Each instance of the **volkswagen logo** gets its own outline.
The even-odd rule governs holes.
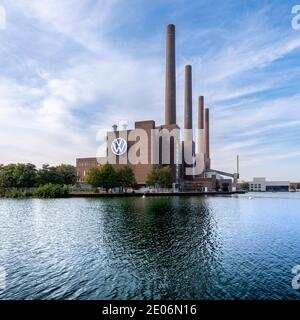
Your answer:
[[[119,156],[124,154],[127,150],[127,142],[122,138],[116,138],[112,143],[111,147],[112,151],[114,154]]]

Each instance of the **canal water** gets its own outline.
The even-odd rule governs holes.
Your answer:
[[[133,198],[30,200],[0,200],[0,299],[300,299],[300,291],[292,287],[293,274],[291,269],[296,265],[300,265],[300,193],[265,193],[223,197],[189,197]]]

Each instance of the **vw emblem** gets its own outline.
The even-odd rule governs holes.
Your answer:
[[[116,138],[112,143],[111,147],[112,151],[114,154],[119,156],[124,154],[127,150],[127,142],[122,138]]]

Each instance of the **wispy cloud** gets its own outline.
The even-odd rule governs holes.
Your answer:
[[[0,80],[0,146],[5,152],[1,154],[0,162],[32,161],[40,165],[44,163],[74,162],[76,157],[95,155],[97,147],[96,134],[99,129],[108,127],[120,120],[126,120],[132,125],[134,120],[154,119],[159,123],[163,121],[164,87],[164,25],[173,22],[178,25],[177,50],[178,74],[178,105],[179,125],[182,121],[183,83],[183,67],[185,63],[193,63],[194,101],[196,111],[197,95],[205,94],[207,106],[211,106],[212,154],[214,168],[234,171],[236,153],[241,155],[242,162],[242,176],[246,179],[254,175],[265,175],[269,178],[300,179],[295,160],[300,160],[299,150],[300,97],[297,61],[300,50],[300,34],[290,28],[290,9],[288,3],[274,14],[274,4],[270,1],[268,6],[261,7],[258,2],[251,8],[244,5],[234,7],[232,0],[222,5],[224,23],[212,25],[206,17],[219,16],[218,12],[204,1],[199,6],[186,4],[182,11],[183,1],[169,2],[165,4],[155,0],[142,6],[136,1],[129,2],[120,0],[64,0],[33,0],[3,1],[8,15],[7,29],[0,32],[0,41],[7,44],[0,49],[0,60],[3,66],[3,74]],[[290,161],[290,170],[274,170],[275,163],[281,169],[284,161]],[[173,21],[166,21],[158,12],[166,12],[166,16]],[[239,18],[234,24],[235,10],[239,10]],[[285,18],[285,24],[277,23]],[[143,28],[136,23],[143,23]]]

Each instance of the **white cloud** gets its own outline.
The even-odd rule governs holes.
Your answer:
[[[113,31],[126,21],[126,4],[119,0],[87,1],[61,0],[21,0],[13,3],[4,1],[9,13],[26,26],[30,24],[32,30],[43,30],[33,36],[36,43],[44,36],[53,40],[53,46],[41,46],[42,57],[56,55],[59,65],[50,64],[38,57],[28,55],[26,60],[17,62],[21,65],[30,62],[32,79],[19,79],[9,72],[0,79],[0,123],[2,130],[0,145],[6,152],[1,155],[0,162],[33,161],[39,164],[45,163],[74,162],[76,157],[95,155],[97,147],[95,139],[99,128],[107,128],[120,120],[127,120],[131,126],[134,120],[154,119],[159,123],[163,121],[164,91],[164,56],[156,57],[157,51],[163,52],[165,44],[141,39],[134,39],[134,49],[131,42],[120,41]],[[193,64],[195,105],[197,95],[204,94],[208,106],[212,106],[212,152],[214,167],[223,170],[234,170],[236,153],[240,154],[243,161],[243,171],[249,173],[245,178],[254,173],[258,162],[262,164],[275,158],[279,148],[286,157],[294,158],[298,156],[295,150],[297,141],[292,145],[274,141],[267,146],[267,138],[263,134],[296,127],[300,120],[300,91],[286,96],[278,94],[264,94],[276,90],[280,90],[296,76],[290,67],[271,68],[300,47],[300,37],[276,29],[271,31],[267,26],[268,11],[263,10],[240,22],[244,27],[234,31],[226,30],[222,32],[222,42],[218,47],[195,50],[188,61]],[[182,45],[188,45],[187,41],[177,45],[178,61],[178,105],[179,125],[182,119],[183,83],[183,65],[187,61],[181,52]],[[221,31],[216,29],[191,31],[187,38],[199,41]],[[18,38],[16,34],[12,34],[10,49]],[[155,41],[163,38],[153,34]],[[17,63],[11,59],[11,64]],[[26,34],[29,40],[31,35]]]

